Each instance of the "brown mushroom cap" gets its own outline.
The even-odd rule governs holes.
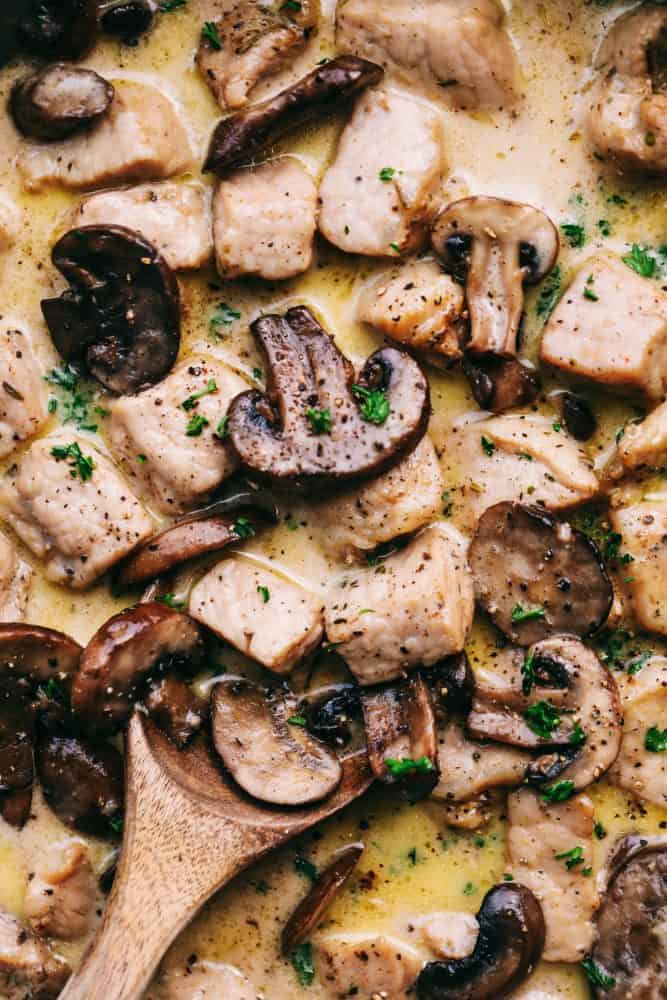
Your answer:
[[[337,747],[345,746],[352,738],[352,721],[361,717],[360,690],[358,684],[340,683],[306,691],[299,704],[298,713],[305,716],[308,731],[319,740]]]
[[[11,91],[10,108],[16,127],[24,136],[40,140],[57,140],[91,124],[107,111],[114,97],[114,88],[109,82],[92,70],[63,63],[54,63],[17,81]]]
[[[98,0],[98,12],[99,26],[104,33],[120,38],[123,42],[132,44],[152,26],[157,6],[156,0]]]
[[[203,643],[199,627],[191,618],[159,602],[141,604],[116,615],[107,621],[92,638],[83,653],[72,691],[72,707],[81,720],[96,733],[109,733],[121,728],[130,717],[135,700],[140,696],[149,674],[183,666],[192,671],[200,663],[203,653]]]
[[[555,632],[566,632],[583,636],[592,634],[603,625],[611,609],[613,589],[597,546],[592,541],[565,522],[559,522],[543,509],[512,502],[501,502],[487,509],[480,519],[470,547],[469,559],[473,575],[477,602],[490,616],[495,625],[515,642],[525,646]]]
[[[374,776],[385,784],[394,785],[412,802],[428,795],[438,782],[439,776],[434,708],[429,689],[419,674],[413,674],[402,682],[362,689],[360,694],[365,726],[369,760]],[[395,774],[387,764],[387,760],[395,762],[415,762],[418,766],[401,774]]]
[[[28,8],[19,19],[16,31],[19,48],[32,55],[50,60],[76,61],[82,59],[93,47],[97,34],[97,0],[30,0],[22,5]]]
[[[22,827],[28,819],[32,800],[32,791],[34,776],[33,750],[34,728],[35,719],[32,707],[25,698],[15,691],[0,691],[0,813],[7,822],[16,827]]]
[[[24,679],[35,687],[52,679],[61,683],[69,681],[78,668],[82,648],[75,640],[61,632],[35,625],[19,623],[0,624],[0,674],[3,682]]]
[[[304,805],[322,800],[332,793],[340,783],[342,772],[340,761],[330,750],[310,736],[303,726],[292,724],[287,721],[295,714],[297,700],[280,690],[269,692],[243,678],[228,678],[215,686],[212,701],[212,729],[214,745],[226,768],[241,788],[256,799],[280,806]]]
[[[177,677],[171,675],[149,681],[148,689],[144,697],[144,703],[149,714],[156,724],[180,749],[184,749],[203,728],[208,717],[208,702],[195,694],[189,686]]]
[[[139,234],[120,226],[87,226],[68,231],[55,245],[52,252],[53,263],[72,286],[59,297],[41,301],[42,311],[54,343],[60,354],[67,360],[83,359],[93,376],[111,391],[120,394],[135,393],[161,380],[174,365],[180,344],[180,313],[178,284],[170,268],[158,251]]]
[[[323,117],[368,87],[379,83],[384,72],[380,66],[351,55],[343,55],[326,62],[285,90],[263,102],[221,120],[213,132],[203,170],[220,174],[253,160],[280,138],[297,128]]]
[[[345,846],[337,852],[333,860],[322,873],[318,875],[304,899],[300,902],[287,921],[281,936],[281,947],[284,955],[288,955],[299,945],[305,941],[316,928],[355,868],[364,850],[362,842]]]
[[[501,1000],[529,976],[542,954],[545,938],[545,922],[539,902],[529,889],[517,883],[503,883],[488,890],[477,915],[479,934],[475,948],[471,955],[459,960],[429,962],[422,970],[417,981],[417,1000]]]
[[[534,371],[514,357],[503,357],[492,354],[464,355],[463,369],[471,387],[475,400],[481,408],[496,413],[501,413],[513,407],[527,404],[533,401],[538,393],[539,383]]]
[[[594,996],[610,1000],[624,1000],[629,997],[659,998],[663,996],[667,975],[667,953],[664,946],[664,924],[667,911],[667,837],[644,837],[634,835],[622,839],[617,845],[609,863],[610,878],[597,917],[597,940],[591,955],[597,969],[612,980],[605,988],[594,988]]]
[[[446,270],[466,278],[466,294],[471,323],[471,337],[467,350],[476,353],[491,353],[503,356],[516,355],[517,339],[524,302],[523,285],[536,283],[546,276],[555,264],[559,250],[559,237],[557,228],[543,212],[531,206],[499,198],[475,196],[457,201],[444,208],[436,219],[432,234],[433,247],[440,257]]]
[[[353,370],[332,339],[304,306],[291,309],[284,316],[263,316],[250,326],[266,357],[269,382],[267,395],[255,390],[241,393],[232,401],[228,413],[229,439],[242,462],[255,473],[278,481],[316,485],[376,475],[398,462],[424,436],[430,412],[429,384],[416,361],[391,347],[378,351],[368,358],[353,388]],[[378,394],[389,405],[381,420],[366,420],[363,415],[369,392]],[[316,434],[308,413],[328,411],[331,431]]]

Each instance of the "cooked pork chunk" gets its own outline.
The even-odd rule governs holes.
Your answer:
[[[32,574],[32,570],[24,561],[19,558],[13,545],[4,534],[0,531],[0,622],[16,622],[22,619],[25,606],[27,602]]]
[[[607,470],[611,478],[619,478],[626,474],[649,468],[658,468],[664,465],[667,460],[667,402],[662,402],[640,423],[629,423],[625,426],[623,435],[618,442],[616,452],[613,456]]]
[[[490,0],[339,0],[337,15],[337,42],[340,50],[361,56],[379,64],[403,83],[423,88],[429,96],[467,108],[508,106],[516,101],[520,92],[519,72],[513,47],[502,27],[501,6]]]
[[[640,276],[613,254],[605,253],[590,257],[578,270],[572,283],[552,314],[546,326],[541,347],[541,360],[573,376],[599,383],[609,388],[639,391],[654,399],[661,399],[667,390],[667,295],[656,282]]]
[[[667,636],[667,499],[646,500],[617,507],[611,511],[610,519],[614,530],[622,536],[623,552],[632,556],[633,560],[628,569],[628,575],[623,577],[623,590],[627,603],[627,609],[642,629]]]
[[[373,550],[379,545],[417,530],[437,518],[442,508],[443,483],[435,449],[427,435],[412,452],[391,470],[349,492],[337,495],[315,507],[316,523],[323,546],[330,555],[351,561],[355,555]]]
[[[157,994],[158,1000],[257,1000],[258,993],[247,978],[232,966],[205,961],[196,961],[181,968],[166,971],[160,979]]]
[[[252,169],[243,170],[220,182],[213,203],[213,229],[217,267],[221,276],[232,279],[244,275],[254,275],[270,280],[286,279],[306,271],[312,262],[314,237],[316,225],[317,187],[305,168],[294,158],[284,158]]]
[[[196,269],[205,265],[211,257],[213,249],[210,213],[206,189],[201,184],[182,184],[168,182],[160,184],[149,184],[100,192],[84,200],[74,214],[73,226],[120,224],[141,234],[160,252],[172,269]]]
[[[407,991],[413,984],[423,964],[423,958],[417,950],[398,937],[357,932],[345,934],[331,934],[321,938],[315,945],[317,966],[320,980],[326,989],[325,996],[333,998],[352,995],[351,991],[355,988],[361,997],[380,996],[389,1000],[403,1000]]]
[[[498,743],[480,743],[467,736],[461,723],[452,720],[438,731],[438,756],[440,771],[440,779],[433,792],[433,797],[448,803],[466,802],[476,798],[488,789],[506,787],[515,787],[521,783],[530,757],[526,752]]]
[[[10,454],[20,442],[27,440],[38,432],[47,418],[42,372],[26,336],[20,330],[11,329],[0,332],[0,459]]]
[[[624,711],[623,739],[620,753],[610,773],[610,780],[634,795],[664,808],[667,804],[667,754],[657,751],[648,734],[653,730],[663,731],[667,717],[667,659],[661,656],[654,656],[634,674],[618,674],[618,684]]]
[[[342,133],[335,160],[324,176],[320,189],[320,230],[328,240],[346,252],[386,257],[416,249],[422,242],[428,226],[438,207],[437,192],[445,166],[442,144],[442,125],[439,116],[429,107],[401,94],[375,89],[366,93],[358,100],[352,117]]]
[[[4,1000],[56,1000],[70,975],[70,969],[64,961],[55,957],[45,943],[37,941],[18,920],[6,913],[0,913],[0,993]]]
[[[410,924],[418,929],[423,944],[439,958],[456,959],[464,958],[473,952],[479,933],[479,925],[475,916],[469,913],[456,911],[444,911],[424,915],[410,921]]]
[[[444,657],[461,651],[472,623],[473,609],[472,581],[465,554],[465,540],[456,530],[441,522],[427,528],[403,549],[377,566],[364,568],[349,574],[331,589],[325,613],[325,627],[328,639],[333,643],[361,684],[366,685],[396,679],[409,669],[431,665]]]
[[[43,864],[39,865],[28,886],[25,901],[25,915],[35,933],[41,937],[52,937],[64,940],[75,940],[86,935],[91,925],[91,920],[97,892],[97,879],[83,844],[78,841],[72,841],[63,846],[54,845]]]
[[[579,962],[590,950],[595,932],[593,917],[600,902],[591,872],[593,844],[594,809],[591,799],[582,793],[564,802],[547,804],[531,789],[522,789],[509,795],[508,804],[509,827],[507,845],[511,873],[515,880],[530,889],[540,902],[546,923],[546,940],[543,958],[549,961]]]
[[[232,3],[228,0],[213,0],[205,4],[206,21],[214,24],[219,44],[214,43],[202,35],[196,61],[204,79],[223,110],[239,108],[247,102],[249,94],[258,82],[277,73],[287,65],[304,46],[317,18],[317,0],[306,0],[291,7],[286,3],[277,11],[251,0],[243,0],[239,3]]]
[[[20,214],[18,209],[8,194],[0,189],[0,255],[10,248],[15,241],[18,235],[20,227]]]
[[[155,87],[128,81],[116,85],[116,95],[110,110],[92,129],[62,141],[45,144],[26,144],[18,162],[27,190],[37,191],[50,184],[56,184],[73,189],[93,188],[135,181],[164,179],[186,171],[192,166],[193,155],[189,137],[184,124],[171,101]]]
[[[433,261],[415,261],[406,263],[383,274],[366,288],[358,302],[357,317],[394,340],[416,350],[427,352],[432,361],[451,362],[460,358],[464,331],[462,314],[464,309],[464,294],[462,288]]]
[[[88,440],[53,435],[39,440],[30,447],[19,465],[0,486],[0,513],[37,558],[42,559],[47,579],[78,589],[85,588],[153,532],[152,522],[109,459],[92,448]]]
[[[447,443],[444,459],[456,481],[461,501],[453,503],[457,523],[465,530],[472,529],[485,509],[503,500],[518,500],[532,504],[541,504],[550,510],[559,510],[590,500],[599,492],[599,485],[588,460],[576,441],[561,431],[554,430],[552,420],[542,416],[531,414],[510,414],[459,423],[452,427]]]
[[[231,557],[217,564],[192,590],[189,606],[190,614],[243,653],[276,673],[287,673],[319,644],[322,636],[322,602],[320,598],[269,569],[241,557]]]
[[[235,470],[238,464],[228,445],[215,435],[232,399],[249,386],[227,366],[213,358],[196,357],[178,365],[165,380],[137,395],[120,397],[111,404],[110,435],[113,451],[122,458],[139,491],[162,512],[182,512],[195,505]]]

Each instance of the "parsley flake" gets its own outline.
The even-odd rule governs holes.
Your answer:
[[[578,865],[583,863],[584,859],[584,854],[583,847],[579,845],[567,851],[554,855],[555,859],[565,861],[566,869],[571,870]]]
[[[615,985],[616,981],[614,977],[610,975],[589,956],[581,962],[583,970],[591,984],[605,990],[609,989]]]
[[[195,437],[200,436],[204,428],[210,424],[210,421],[205,417],[195,412],[187,423],[186,432],[186,436]]]
[[[210,21],[205,22],[201,32],[202,39],[208,42],[211,47],[216,51],[220,51],[222,48],[222,43],[218,33],[217,27],[215,23]]]
[[[575,224],[565,223],[560,226],[561,229],[568,242],[570,247],[575,248],[580,248],[584,246],[586,241],[585,231],[583,226]]]
[[[258,594],[262,597],[263,603],[268,603],[270,599],[270,592],[268,586],[258,585],[257,590]]]
[[[238,517],[234,525],[234,531],[240,539],[248,539],[254,536],[256,532],[254,525],[246,517]]]
[[[656,268],[656,259],[646,249],[635,243],[633,243],[630,254],[621,257],[624,263],[642,277],[650,278],[654,275]]]
[[[331,433],[332,421],[331,413],[329,409],[320,409],[311,407],[306,410],[306,416],[310,422],[313,433],[318,435]]]
[[[310,986],[314,979],[315,973],[315,969],[313,961],[312,946],[309,942],[304,942],[295,949],[291,955],[291,962],[301,986]]]
[[[560,780],[552,785],[544,788],[541,794],[542,801],[550,803],[567,801],[572,795],[574,791],[574,782],[571,780]]]
[[[428,757],[423,756],[417,759],[407,758],[399,758],[385,757],[385,764],[388,771],[394,778],[398,778],[418,772],[427,773],[433,770],[434,765]]]
[[[661,731],[657,726],[652,726],[646,731],[644,743],[645,747],[649,752],[660,753],[667,752],[667,728]]]
[[[513,609],[511,615],[511,619],[512,623],[520,623],[526,621],[541,619],[545,617],[546,612],[540,605],[533,608],[524,608],[521,604],[517,603]]]
[[[561,722],[561,717],[554,707],[547,701],[541,700],[529,707],[523,714],[523,716],[529,728],[539,736],[547,740],[551,735],[559,726]]]
[[[205,388],[187,398],[181,405],[184,410],[188,412],[195,408],[199,400],[206,396],[218,392],[218,387],[215,379],[209,379]]]
[[[65,446],[54,446],[51,450],[51,455],[58,461],[66,460],[70,468],[70,474],[72,478],[80,477],[83,482],[91,480],[95,464],[92,458],[83,454],[78,443],[73,442]]]
[[[379,172],[379,179],[384,182],[390,182],[393,178],[395,174],[395,168],[388,166],[384,166]]]
[[[482,435],[480,440],[481,446],[483,450],[487,456],[492,456],[495,451],[496,446],[494,442],[488,438],[486,436]]]
[[[390,413],[390,407],[384,390],[380,389],[373,389],[371,390],[356,384],[352,386],[352,393],[360,404],[361,402],[360,411],[362,417],[365,421],[379,426],[385,423]]]

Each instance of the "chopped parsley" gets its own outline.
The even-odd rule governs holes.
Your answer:
[[[92,458],[83,454],[78,443],[73,442],[65,446],[54,446],[51,450],[51,455],[58,461],[66,460],[70,468],[70,474],[72,478],[80,477],[83,482],[91,480],[95,464]]]
[[[483,450],[487,456],[492,456],[495,451],[495,443],[488,438],[486,436],[482,435],[480,440],[481,446]]]
[[[548,803],[561,802],[568,800],[572,795],[574,791],[574,782],[571,780],[560,780],[552,785],[545,787],[541,794],[542,800]]]
[[[401,249],[399,245],[394,242],[393,242],[389,244],[390,248],[396,253],[400,255],[401,253]]]
[[[530,653],[526,657],[521,667],[522,681],[522,692],[526,697],[530,694],[535,682],[534,661],[534,654]]]
[[[630,677],[636,675],[646,664],[652,655],[650,651],[645,651],[630,662],[627,667],[627,673]]]
[[[70,701],[68,693],[59,681],[52,677],[43,684],[39,685],[39,689],[43,693],[45,697],[62,705],[69,705]]]
[[[312,946],[309,942],[304,942],[295,949],[291,955],[291,962],[301,986],[310,986],[314,979],[315,973],[315,969],[313,961]]]
[[[568,242],[570,247],[575,248],[580,248],[584,246],[586,241],[585,231],[583,226],[575,224],[565,223],[560,226],[561,229]]]
[[[317,867],[309,860],[299,854],[295,859],[294,864],[295,870],[300,874],[304,875],[312,881],[317,880]]]
[[[283,4],[281,9],[291,11],[297,13],[301,12],[302,8],[302,4],[297,0],[286,0]]]
[[[588,300],[594,302],[599,302],[599,297],[588,284],[584,288],[583,297]]]
[[[188,0],[162,0],[159,6],[160,11],[163,13],[170,13],[186,6]]]
[[[296,726],[305,727],[307,723],[305,716],[295,715],[288,718],[288,724]]]
[[[220,51],[222,48],[222,43],[218,33],[217,27],[215,23],[210,21],[205,22],[201,32],[202,39],[208,42],[215,51]]]
[[[320,409],[311,407],[306,410],[306,416],[310,422],[313,433],[318,435],[331,433],[332,421],[331,413],[329,409]]]
[[[654,275],[656,268],[656,259],[646,249],[635,243],[634,243],[629,254],[622,257],[624,263],[642,277],[650,278]]]
[[[475,886],[472,882],[467,882],[463,889],[463,894],[467,896],[474,894],[477,890]]]
[[[204,428],[210,424],[210,422],[207,418],[200,414],[194,413],[188,422],[186,428],[186,436],[195,437],[200,436]]]
[[[228,426],[228,416],[224,415],[219,421],[214,432],[214,436],[222,440],[229,436]]]
[[[615,985],[616,981],[614,977],[606,973],[589,955],[581,962],[582,968],[591,984],[604,990],[609,989]]]
[[[73,366],[67,364],[62,368],[53,368],[49,374],[45,376],[45,380],[51,384],[56,385],[67,391],[72,392],[77,388],[78,372]]]
[[[584,744],[586,740],[586,733],[578,721],[576,721],[569,739],[570,746],[578,747]]]
[[[74,423],[78,429],[93,432],[97,431],[97,424],[93,422],[89,413],[90,397],[90,391],[85,392],[79,388],[79,374],[76,368],[69,363],[60,368],[53,368],[49,374],[45,376],[45,381],[58,387],[65,395],[62,401],[63,424]],[[48,408],[50,413],[54,413],[58,407],[58,401],[54,398],[49,401]],[[107,411],[95,406],[95,412],[102,416],[108,415]]]
[[[109,824],[110,828],[116,833],[118,834],[122,833],[123,827],[123,815],[117,815],[110,819]]]
[[[524,719],[531,730],[543,739],[548,739],[551,735],[559,726],[561,722],[561,717],[554,707],[547,701],[541,700],[528,708],[523,714]]]
[[[360,411],[362,417],[365,421],[379,426],[385,423],[390,413],[390,407],[384,390],[378,389],[371,390],[356,384],[352,386],[352,393],[360,404],[361,402]]]
[[[540,605],[533,608],[524,608],[521,604],[517,603],[513,609],[511,615],[511,621],[516,624],[526,621],[541,619],[545,617],[546,612]]]
[[[218,392],[218,387],[215,379],[209,379],[205,388],[185,399],[181,405],[184,410],[188,412],[195,408],[200,399],[206,396]]]
[[[256,534],[255,528],[251,521],[245,517],[238,517],[234,525],[234,531],[240,539],[248,539],[252,537]]]
[[[536,313],[538,317],[546,320],[551,314],[559,298],[562,278],[561,268],[557,265],[553,269],[543,284],[538,299],[536,307]]]
[[[584,851],[582,846],[578,845],[567,851],[554,855],[555,859],[564,861],[567,869],[570,870],[583,863],[584,859]]]
[[[258,594],[262,597],[263,603],[268,603],[270,599],[270,592],[268,586],[258,585],[257,590]]]
[[[416,866],[417,862],[417,847],[412,847],[408,852],[407,856],[412,866]]]
[[[157,601],[175,610],[181,610],[184,606],[184,602],[177,599],[174,593],[170,592],[156,598]]]
[[[657,726],[652,726],[646,731],[644,743],[646,749],[651,752],[659,753],[667,752],[667,728],[663,730],[659,730]]]
[[[258,367],[254,367],[252,371],[252,375],[254,379],[259,380],[263,379],[263,373],[262,369]]]
[[[611,234],[611,226],[608,220],[604,219],[600,219],[597,223],[598,228],[602,237],[609,237]]]
[[[241,314],[224,302],[220,302],[209,321],[209,328],[214,337],[219,337],[219,328],[229,326],[235,321],[241,318]]]
[[[379,179],[384,182],[390,182],[393,178],[395,174],[395,168],[388,166],[384,166],[379,172]]]
[[[416,773],[427,773],[433,770],[434,765],[428,757],[424,756],[417,759],[407,758],[395,758],[389,757],[385,758],[385,764],[388,771],[393,777],[397,778]]]
[[[596,821],[594,825],[594,832],[595,836],[598,840],[602,840],[607,836],[607,832],[605,828],[601,822]]]

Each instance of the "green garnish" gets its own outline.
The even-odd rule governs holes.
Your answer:
[[[578,845],[570,850],[554,855],[556,860],[564,860],[568,870],[571,870],[578,865],[583,863],[584,859],[584,854],[583,847]]]
[[[584,959],[581,964],[584,971],[588,979],[591,984],[605,990],[609,989],[615,985],[616,981],[614,977],[608,974],[589,956]]]
[[[364,387],[355,384],[352,387],[353,396],[362,404],[360,408],[362,418],[367,422],[380,426],[385,423],[390,413],[390,407],[384,390],[378,389],[369,390]]]
[[[559,726],[561,722],[561,717],[553,706],[547,701],[541,700],[528,708],[523,714],[525,720],[530,729],[543,739],[548,739],[551,735]]]
[[[257,591],[261,596],[264,603],[268,603],[270,599],[270,592],[268,586],[257,585]]]
[[[209,379],[205,388],[187,398],[181,405],[185,411],[190,411],[196,407],[198,401],[202,398],[219,390],[215,379]]]
[[[569,740],[570,745],[577,747],[583,745],[586,740],[586,733],[578,721],[576,721]]]
[[[395,167],[387,166],[382,168],[379,172],[379,179],[384,182],[388,182],[392,180],[394,176],[395,172]]]
[[[314,881],[317,879],[317,868],[311,861],[300,855],[295,858],[294,865],[296,871]]]
[[[589,285],[585,285],[583,293],[583,297],[588,300],[594,302],[599,302],[599,297],[592,289]]]
[[[186,428],[186,436],[195,437],[200,436],[204,428],[210,424],[210,421],[205,417],[200,414],[194,413],[188,422]]]
[[[218,33],[217,27],[214,22],[207,21],[205,22],[201,32],[202,39],[208,42],[215,51],[220,51],[222,48],[222,43]]]
[[[228,423],[228,416],[224,415],[219,421],[214,432],[214,436],[222,440],[228,437],[229,433],[227,425]]]
[[[537,316],[546,320],[550,315],[559,299],[562,277],[560,266],[555,266],[543,284],[538,299],[536,307],[536,312]]]
[[[524,608],[521,604],[517,603],[513,609],[511,615],[511,619],[513,623],[519,623],[532,620],[543,619],[546,613],[544,609],[539,606],[532,608]]]
[[[220,302],[209,321],[209,328],[214,337],[219,337],[218,328],[231,325],[236,320],[241,319],[241,314],[224,302]]]
[[[291,962],[296,973],[300,985],[305,986],[310,986],[314,979],[315,973],[315,969],[313,961],[312,946],[309,942],[304,942],[295,949],[291,955]]]
[[[646,749],[650,752],[658,753],[667,752],[667,728],[661,731],[656,726],[652,726],[646,731],[644,743]]]
[[[597,839],[600,840],[604,839],[607,835],[607,832],[602,823],[597,820],[594,825],[594,833]]]
[[[252,537],[256,534],[256,530],[253,524],[245,517],[238,517],[234,525],[234,531],[240,539],[247,539]]]
[[[541,794],[542,800],[548,803],[561,802],[568,800],[572,796],[574,789],[574,782],[571,780],[561,780],[550,786],[544,788]]]
[[[306,415],[310,422],[313,433],[318,435],[331,433],[332,419],[330,409],[320,409],[311,407],[306,410]]]
[[[650,278],[654,275],[656,268],[656,260],[646,249],[635,243],[633,243],[630,254],[622,257],[623,262],[642,277]]]
[[[521,673],[523,678],[522,685],[522,691],[525,696],[529,695],[535,682],[534,661],[534,654],[530,653],[524,661],[521,667]]]
[[[187,0],[162,0],[159,6],[160,11],[163,13],[170,13],[186,6]]]
[[[174,593],[170,592],[155,598],[160,603],[162,603],[175,610],[181,610],[184,606],[184,602],[177,599]]]
[[[288,724],[296,726],[305,727],[307,723],[306,717],[295,715],[288,718]]]
[[[92,458],[83,454],[78,443],[74,442],[64,446],[54,446],[51,450],[51,455],[58,461],[67,460],[72,478],[80,477],[83,482],[91,480],[95,464]]]
[[[560,227],[571,248],[582,248],[585,244],[586,240],[584,227],[576,224],[564,223]]]
[[[480,441],[483,450],[487,456],[492,456],[495,450],[495,443],[488,438],[482,434]]]
[[[114,832],[118,834],[122,833],[123,827],[123,815],[118,815],[109,820],[109,825]]]
[[[403,777],[415,773],[426,773],[432,771],[434,766],[430,759],[426,755],[417,759],[407,758],[395,758],[389,757],[385,758],[385,764],[387,769],[392,776],[396,778]]]

